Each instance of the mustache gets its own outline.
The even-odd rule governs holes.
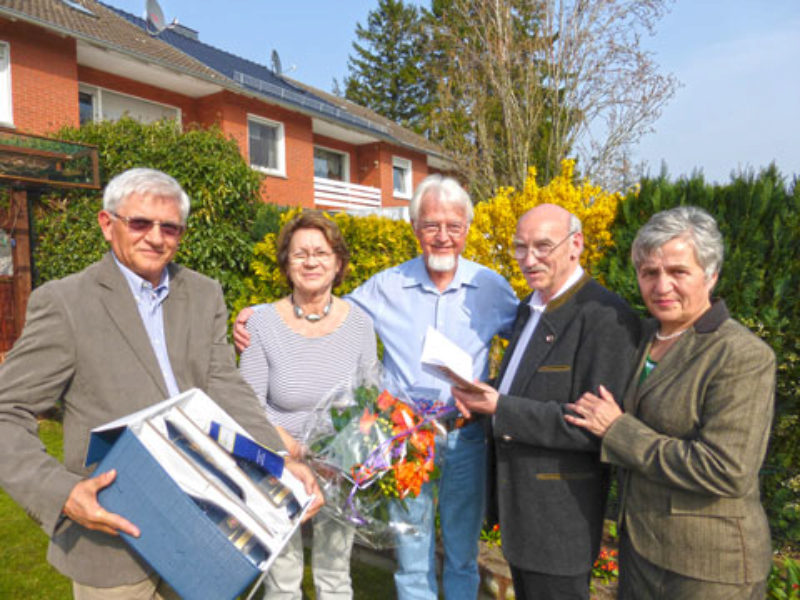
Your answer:
[[[523,274],[532,274],[541,272],[545,272],[547,271],[547,267],[539,265],[540,266],[534,266],[523,269]]]

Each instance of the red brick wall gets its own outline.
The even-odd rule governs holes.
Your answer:
[[[382,203],[384,207],[399,206],[407,206],[410,199],[394,197],[393,186],[393,157],[397,157],[412,161],[412,191],[429,173],[425,154],[418,153],[386,144],[381,144],[379,155],[381,179],[385,183],[382,189]]]
[[[265,201],[282,205],[300,205],[306,207],[313,207],[313,139],[311,118],[276,106],[265,104],[257,100],[238,96],[229,92],[224,92],[216,110],[220,115],[220,124],[225,133],[234,136],[243,154],[249,161],[247,119],[249,114],[282,123],[284,128],[286,176],[265,175],[262,191],[262,195]]]
[[[50,34],[25,23],[0,19],[0,40],[8,42],[10,49],[13,113],[14,125],[21,132],[40,134],[50,133],[66,125],[75,126],[79,124],[76,45],[74,40]]]

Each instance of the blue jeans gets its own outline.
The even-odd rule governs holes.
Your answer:
[[[397,518],[415,524],[417,534],[398,535],[396,553],[398,568],[395,579],[399,600],[436,600],[438,596],[436,572],[433,485],[438,485],[438,506],[444,552],[443,577],[444,596],[448,600],[468,600],[477,598],[480,579],[477,566],[478,542],[485,510],[486,440],[482,424],[474,423],[449,433],[446,441],[437,445],[437,453],[442,459],[440,480],[424,485],[422,492],[417,498],[405,500],[408,512],[396,509]]]

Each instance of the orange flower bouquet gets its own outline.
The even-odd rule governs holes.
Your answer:
[[[443,430],[436,419],[451,409],[437,403],[404,401],[373,385],[361,385],[349,391],[344,407],[340,397],[337,402],[327,401],[322,410],[318,411],[307,436],[306,446],[309,450],[309,463],[319,476],[327,500],[323,510],[337,520],[355,527],[357,536],[373,547],[392,546],[396,532],[414,532],[410,525],[396,520],[401,511],[394,511],[391,518],[389,508],[392,503],[403,503],[405,498],[419,496],[423,483],[438,478],[439,470],[436,464],[436,435]]]

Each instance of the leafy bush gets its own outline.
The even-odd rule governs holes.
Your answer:
[[[501,188],[494,198],[476,204],[474,221],[468,236],[465,256],[493,269],[508,279],[518,296],[523,297],[530,292],[517,264],[510,253],[511,242],[518,220],[527,210],[545,202],[560,205],[580,218],[582,222],[585,240],[585,250],[581,259],[584,267],[593,272],[598,261],[614,243],[609,231],[621,199],[620,195],[607,192],[587,181],[575,182],[574,171],[574,161],[566,160],[561,163],[561,173],[544,187],[537,185],[535,169],[531,169],[523,189],[518,191],[513,188]]]
[[[111,177],[129,168],[142,166],[159,169],[175,177],[189,194],[192,204],[187,230],[176,258],[178,262],[221,281],[229,302],[243,293],[243,275],[247,269],[251,255],[252,241],[249,231],[259,206],[261,177],[243,159],[235,142],[225,137],[218,128],[182,130],[175,122],[167,121],[146,125],[126,118],[114,123],[106,122],[87,124],[79,129],[65,128],[56,133],[57,138],[93,144],[98,147],[101,186],[105,185]],[[37,283],[64,276],[81,269],[100,258],[107,248],[96,221],[96,215],[101,206],[101,193],[82,191],[64,191],[43,196],[34,209],[36,242],[34,256]]]
[[[716,218],[725,241],[725,260],[715,293],[725,299],[733,317],[741,321],[764,339],[775,351],[778,362],[775,425],[763,474],[764,502],[769,514],[773,537],[778,545],[800,543],[800,438],[796,435],[800,405],[800,305],[796,293],[800,286],[800,188],[796,181],[790,186],[783,180],[775,167],[771,166],[756,175],[750,173],[738,175],[728,185],[708,185],[700,174],[671,183],[666,176],[642,180],[639,192],[632,192],[618,206],[617,216],[610,232],[616,244],[597,265],[609,286],[645,314],[629,255],[632,242],[638,229],[656,212],[680,205],[696,205],[706,210]]]

